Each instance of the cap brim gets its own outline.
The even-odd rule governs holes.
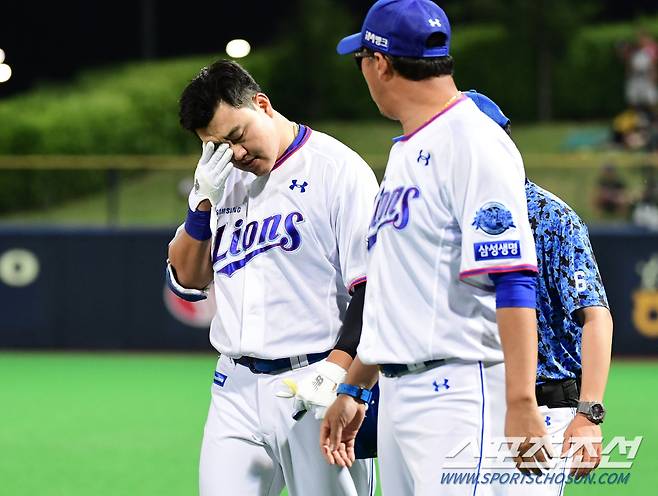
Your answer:
[[[361,48],[362,44],[361,39],[361,33],[357,33],[352,35],[351,35],[344,38],[339,42],[336,49],[338,54],[343,55],[349,54],[357,51]]]

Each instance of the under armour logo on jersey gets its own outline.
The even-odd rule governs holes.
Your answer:
[[[200,185],[198,180],[196,178],[194,184],[194,189],[195,193],[199,193],[198,192],[200,188]]]
[[[428,23],[433,27],[442,27],[441,21],[437,18],[433,18],[435,19],[428,19]]]
[[[551,418],[550,416],[546,416],[545,418],[545,422],[547,426],[550,426],[551,424]]]
[[[440,388],[442,388],[449,389],[450,387],[448,383],[448,379],[446,378],[444,378],[443,383],[439,383],[435,380],[433,383],[434,388],[435,392],[438,392]]]
[[[306,186],[308,186],[308,184],[305,180],[302,184],[298,184],[298,180],[293,178],[292,183],[289,187],[292,191],[296,188],[300,188],[302,194],[306,191]]]
[[[418,156],[417,161],[419,163],[421,163],[421,160],[424,161],[424,165],[427,166],[429,165],[429,160],[430,162],[431,155],[429,152],[425,155],[423,154],[423,150],[421,149]]]

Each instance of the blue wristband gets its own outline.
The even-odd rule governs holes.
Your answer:
[[[357,401],[362,403],[369,404],[372,397],[372,392],[371,390],[352,385],[351,384],[341,383],[336,390],[336,394],[345,394],[352,397]]]
[[[188,207],[188,212],[185,223],[185,231],[193,238],[200,241],[206,241],[212,237],[212,232],[210,228],[210,221],[211,211],[191,211]]]

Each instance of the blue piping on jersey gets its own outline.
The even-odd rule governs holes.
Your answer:
[[[374,481],[375,473],[374,458],[371,458],[369,483],[369,494],[370,496],[374,496],[375,494],[375,486]]]
[[[561,485],[560,486],[560,490],[558,494],[558,496],[562,496],[563,491],[565,483],[565,479],[564,474],[566,470],[567,460],[569,459],[565,459],[564,462],[562,474],[563,477],[562,478],[563,481]],[[574,415],[575,417],[575,412]]]
[[[310,136],[312,130],[307,126],[300,124],[299,131],[297,135],[291,144],[284,152],[276,161],[272,169],[273,171],[280,166],[284,162],[302,146],[304,145]]]
[[[478,361],[481,386],[482,405],[481,416],[481,430],[480,447],[480,451],[477,470],[475,480],[475,484],[473,492],[473,496],[475,496],[479,479],[482,457],[483,452],[484,436],[484,429],[485,407],[485,400],[482,365],[482,361]]]

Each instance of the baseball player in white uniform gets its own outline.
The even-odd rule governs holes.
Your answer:
[[[212,280],[218,308],[210,329],[210,342],[221,353],[214,376],[212,398],[204,433],[200,463],[200,495],[278,495],[285,484],[290,495],[369,495],[374,489],[373,459],[359,460],[349,469],[326,465],[316,447],[322,409],[313,408],[315,415],[300,415],[306,399],[335,396],[336,385],[341,382],[356,350],[360,330],[366,267],[366,234],[377,182],[370,168],[355,152],[331,137],[292,122],[276,112],[251,76],[237,63],[221,60],[202,70],[183,92],[180,104],[181,124],[203,140],[203,153],[195,173],[195,185],[190,194],[188,218],[169,246],[168,281],[175,293],[190,300],[201,299]]]
[[[450,27],[445,12],[430,0],[379,0],[368,11],[361,32],[343,39],[338,45],[339,54],[353,53],[368,85],[372,97],[384,116],[400,121],[405,135],[395,138],[368,231],[369,264],[363,329],[356,359],[323,422],[320,440],[322,453],[330,463],[349,466],[354,457],[350,448],[365,408],[362,402],[378,377],[380,389],[378,448],[383,495],[487,494],[493,488],[477,483],[484,470],[483,453],[490,440],[503,434],[523,440],[514,461],[536,463],[522,469],[539,472],[538,464],[551,456],[549,444],[531,456],[525,452],[533,446],[529,438],[547,436],[535,399],[534,387],[537,364],[537,332],[535,316],[535,249],[527,215],[522,158],[506,133],[457,90],[452,77],[453,60],[449,55]],[[471,483],[451,483],[451,472],[473,473]],[[455,451],[467,440],[472,449]]]

